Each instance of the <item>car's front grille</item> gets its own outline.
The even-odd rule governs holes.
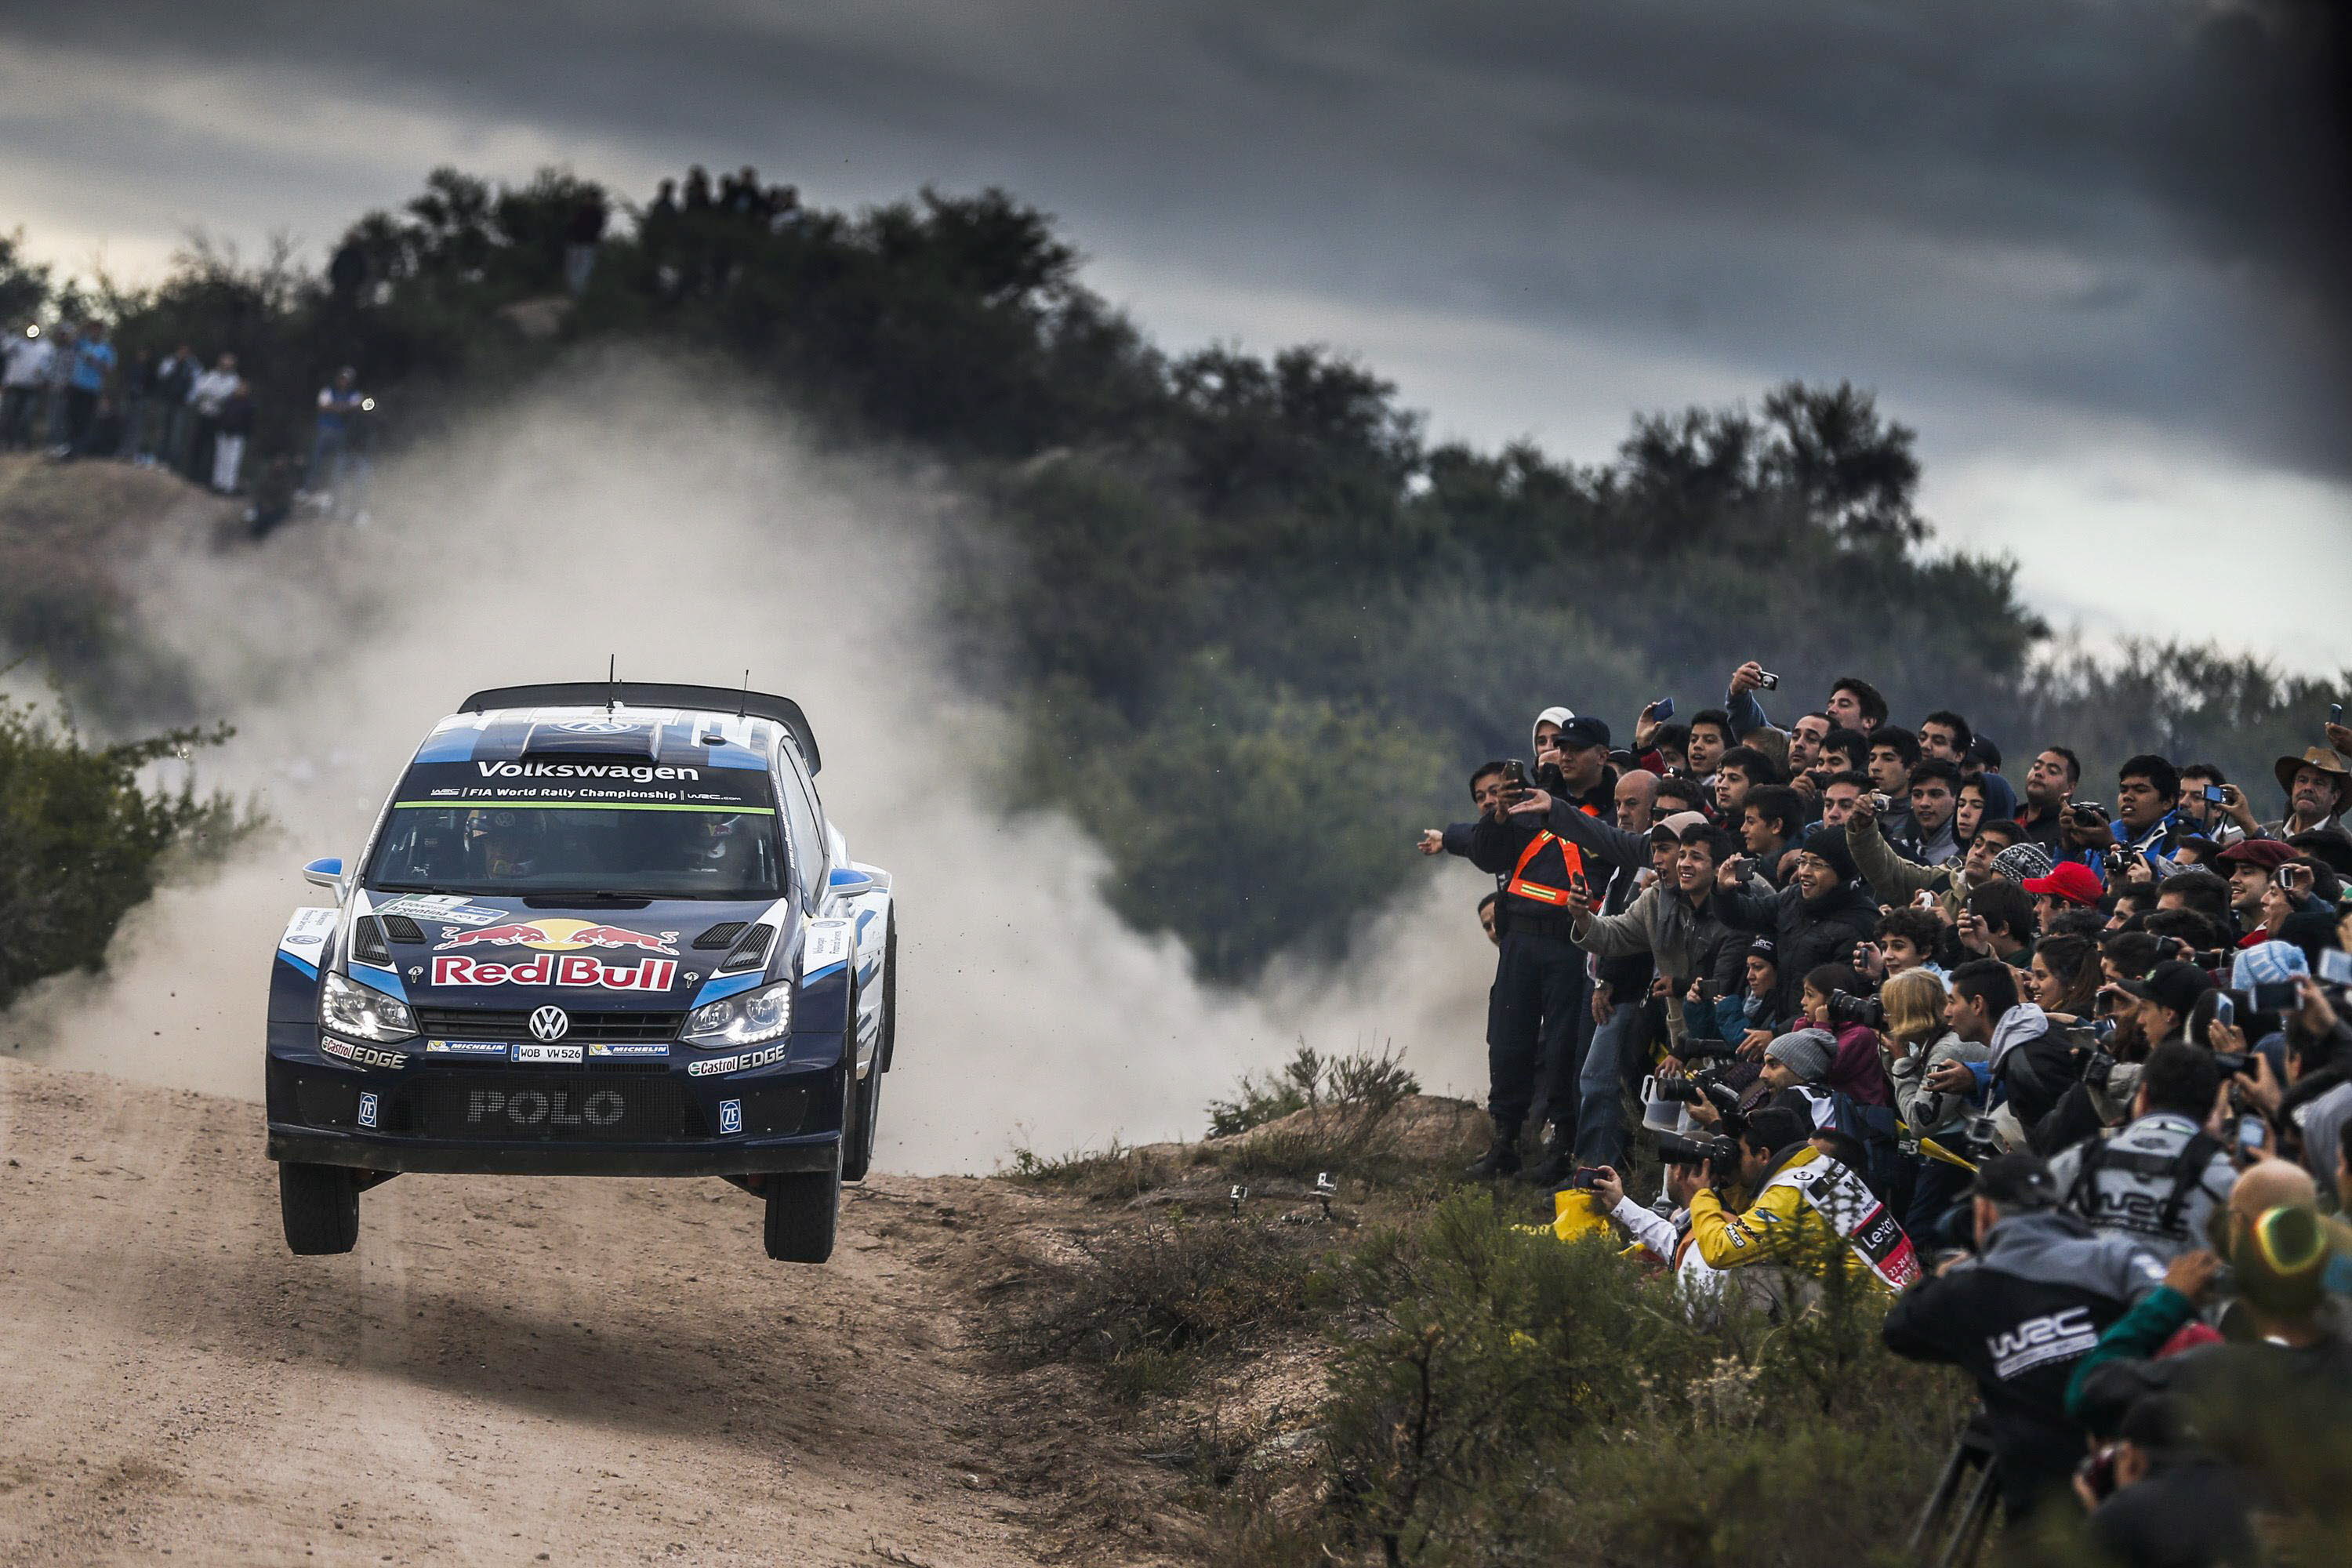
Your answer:
[[[677,1012],[569,1011],[569,1024],[565,1041],[605,1043],[667,1042],[675,1040],[684,1015]],[[530,1040],[529,1012],[424,1006],[415,1008],[418,1033],[432,1037],[508,1040]]]
[[[710,1136],[699,1111],[678,1080],[669,1076],[526,1070],[420,1076],[403,1089],[414,1113],[414,1130],[425,1137],[457,1140],[627,1142],[658,1142]]]

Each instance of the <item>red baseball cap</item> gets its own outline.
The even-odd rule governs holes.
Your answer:
[[[2100,878],[2086,866],[2077,862],[2069,861],[2057,864],[2047,877],[2027,879],[2021,885],[2029,894],[2055,896],[2069,903],[2081,906],[2096,905],[2103,897],[2105,889]]]

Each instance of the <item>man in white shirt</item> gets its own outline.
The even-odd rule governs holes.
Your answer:
[[[0,348],[0,447],[17,449],[34,443],[33,417],[41,406],[54,353],[52,342],[36,323],[27,322],[22,330],[9,335]]]

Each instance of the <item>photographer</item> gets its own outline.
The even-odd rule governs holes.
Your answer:
[[[2311,1206],[2274,1206],[2250,1219],[2233,1218],[2225,1234],[2229,1270],[2247,1331],[2168,1354],[2161,1352],[2216,1295],[2224,1259],[2210,1249],[2183,1253],[2167,1266],[2162,1286],[2141,1298],[2075,1366],[2067,1393],[2067,1413],[2095,1435],[2114,1435],[2143,1398],[2168,1394],[2179,1399],[2208,1449],[2234,1469],[2265,1510],[2342,1527],[2352,1496],[2343,1485],[2348,1459],[2344,1411],[2352,1405],[2352,1347],[2343,1314],[2331,1310],[2323,1286],[2330,1260],[2326,1229]]]
[[[2203,1122],[2214,1107],[2221,1079],[2211,1053],[2178,1040],[2157,1046],[2147,1058],[2132,1107],[2133,1120],[2117,1131],[2090,1139],[2054,1156],[2050,1164],[2064,1205],[2102,1232],[2137,1243],[2163,1259],[2172,1258],[2200,1245],[2213,1215],[2226,1204],[2238,1174],[2227,1143],[2209,1133]]]
[[[1954,971],[1946,1022],[1962,1040],[1990,1047],[1984,1062],[1948,1061],[1929,1070],[1926,1086],[1941,1093],[1965,1093],[1992,1108],[2006,1104],[2027,1135],[2056,1105],[2076,1078],[2073,1052],[2054,1033],[2038,1005],[2021,1000],[2017,971],[1999,959],[1977,959]]]
[[[1801,847],[1791,884],[1775,894],[1759,879],[1744,877],[1740,862],[1727,862],[1718,872],[1717,914],[1731,928],[1774,937],[1779,957],[1780,992],[1775,999],[1776,1025],[1798,1016],[1802,976],[1822,964],[1841,963],[1876,929],[1877,907],[1852,885],[1856,870],[1841,835],[1820,836]]]
[[[2102,807],[2078,803],[2068,816],[2068,859],[2080,859],[2111,885],[2137,874],[2159,880],[2176,870],[2169,855],[2175,835],[2193,831],[2193,825],[2183,825],[2175,809],[2179,790],[2178,773],[2167,760],[2151,752],[2129,757],[2119,768],[2116,812],[2110,825]]]
[[[1813,1145],[1810,1130],[1797,1114],[1776,1105],[1751,1114],[1738,1135],[1741,1181],[1757,1194],[1745,1212],[1729,1212],[1712,1177],[1688,1198],[1691,1245],[1709,1266],[1721,1270],[1774,1263],[1819,1279],[1841,1270],[1851,1280],[1869,1279],[1889,1291],[1899,1291],[1919,1279],[1919,1268],[1910,1239],[1859,1175]]]
[[[2053,1174],[2031,1154],[2011,1153],[1986,1159],[1969,1185],[1975,1256],[1950,1263],[1897,1300],[1883,1326],[1884,1343],[1897,1356],[1958,1366],[1974,1377],[1985,1409],[2005,1510],[2013,1525],[2055,1494],[2063,1496],[2084,1447],[2083,1430],[2066,1411],[2066,1389],[2074,1366],[2132,1304],[2161,1282],[2163,1267],[2145,1250],[2125,1240],[2097,1236],[2082,1220],[2059,1209]]]
[[[2028,837],[2056,857],[2063,856],[2071,845],[2065,829],[2074,804],[2073,795],[2081,779],[2081,763],[2074,752],[2063,746],[2049,746],[2039,752],[2026,776],[2024,794],[2027,811],[2021,818]]]
[[[1597,1203],[1639,1243],[1675,1272],[1695,1298],[1709,1300],[1720,1298],[1722,1284],[1720,1272],[1707,1264],[1696,1247],[1688,1244],[1690,1199],[1704,1188],[1734,1194],[1734,1201],[1745,1202],[1745,1190],[1739,1181],[1740,1156],[1738,1143],[1727,1138],[1695,1140],[1664,1133],[1658,1139],[1669,1199],[1675,1206],[1672,1217],[1663,1217],[1626,1195],[1619,1171],[1605,1165],[1593,1172],[1591,1189]]]
[[[1865,793],[1856,799],[1844,818],[1844,837],[1851,858],[1879,900],[1898,908],[1911,907],[1921,891],[1935,894],[1943,921],[1956,923],[1969,892],[1997,878],[1996,858],[2018,839],[2014,825],[2003,822],[1981,824],[1963,856],[1943,865],[1927,865],[1906,857],[1884,836],[1874,802]]]

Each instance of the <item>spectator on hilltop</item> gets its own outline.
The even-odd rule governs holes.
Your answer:
[[[21,331],[11,334],[0,349],[0,447],[18,450],[36,444],[54,351],[53,340],[35,322],[26,322]]]
[[[219,356],[213,369],[192,378],[185,405],[191,415],[190,434],[186,456],[186,477],[197,482],[212,486],[218,470],[215,447],[223,408],[240,383],[236,354],[225,353]]]
[[[255,416],[251,386],[239,376],[220,402],[215,422],[214,460],[209,487],[223,496],[237,494],[240,487],[241,469]]]

